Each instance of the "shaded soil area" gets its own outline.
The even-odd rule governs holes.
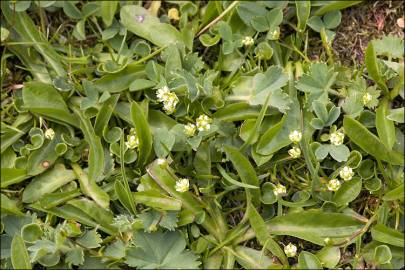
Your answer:
[[[336,36],[333,42],[333,48],[337,58],[344,64],[348,66],[355,64],[361,64],[364,59],[364,52],[370,40],[390,34],[402,37],[404,36],[404,29],[398,25],[398,19],[404,19],[404,1],[399,0],[395,1],[368,1],[358,5],[346,9],[342,11],[342,21],[336,30]]]

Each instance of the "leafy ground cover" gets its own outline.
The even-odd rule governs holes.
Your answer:
[[[404,40],[400,32],[388,31],[387,35],[369,35],[366,44],[354,40],[347,48],[357,53],[353,59],[342,49],[349,37],[342,30],[349,25],[344,16],[357,8],[375,12],[360,1],[144,1],[1,1],[1,80],[1,269],[157,269],[229,269],[321,269],[348,268],[399,269],[404,267],[404,61]]]

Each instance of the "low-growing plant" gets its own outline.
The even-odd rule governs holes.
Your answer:
[[[1,37],[3,52],[1,60],[1,268],[28,269],[40,266],[51,269],[73,268],[84,269],[189,269],[204,268],[289,269],[356,268],[400,269],[404,267],[404,183],[404,106],[404,40],[391,34],[368,42],[364,63],[347,68],[334,58],[332,43],[344,9],[362,1],[1,1]],[[318,39],[322,52],[315,61],[308,56],[309,38]]]

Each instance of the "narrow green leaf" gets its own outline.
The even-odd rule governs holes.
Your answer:
[[[107,28],[108,27],[112,24],[112,22],[118,5],[118,1],[101,1],[101,16],[103,21]]]
[[[239,152],[239,150],[233,147],[229,146],[224,146],[224,148],[228,158],[230,159],[234,167],[237,171],[243,183],[255,186],[259,186],[259,181],[255,171],[247,158]],[[260,190],[254,189],[246,189],[246,193],[249,194],[250,198],[255,206],[260,205],[260,196],[261,198]]]
[[[110,199],[109,195],[102,189],[98,186],[94,180],[90,179],[89,178],[85,172],[81,169],[79,165],[75,164],[72,164],[73,171],[74,171],[80,183],[80,187],[83,193],[93,199],[97,204],[103,208],[108,208]]]
[[[233,179],[219,164],[217,164],[217,168],[220,173],[225,180],[234,185],[245,188],[257,189],[260,187],[242,183]]]
[[[25,83],[22,93],[25,108],[30,111],[41,115],[52,120],[78,127],[78,124],[75,118],[69,110],[65,102],[62,97],[56,89],[51,85],[40,82],[33,81]]]
[[[0,194],[1,198],[1,205],[0,203],[1,212],[4,213],[11,214],[19,216],[24,216],[24,215],[18,207],[16,201],[14,201],[10,199],[5,195],[4,194]]]
[[[356,177],[352,179],[343,183],[342,185],[335,194],[333,198],[333,202],[340,206],[341,205],[345,205],[357,198],[357,197],[360,193],[362,186],[362,182],[361,178]]]
[[[386,93],[388,93],[388,89],[386,84],[383,78],[377,62],[377,59],[376,54],[374,48],[373,42],[369,42],[365,53],[365,62],[367,69],[368,72],[370,76]]]
[[[150,128],[146,118],[140,106],[136,102],[132,102],[131,107],[131,114],[132,120],[135,126],[136,133],[139,139],[139,151],[138,164],[143,166],[146,162],[151,153],[152,147],[152,136]]]
[[[297,25],[297,29],[302,32],[303,31],[305,30],[308,18],[309,18],[311,7],[311,2],[309,1],[295,1],[297,17],[298,22]]]
[[[383,99],[380,103],[379,107],[376,110],[376,126],[378,134],[378,136],[388,150],[392,150],[392,148],[395,143],[396,139],[395,130],[395,126],[393,121],[387,118],[388,114],[389,107],[389,103],[387,99]]]
[[[113,112],[117,102],[119,98],[119,94],[111,96],[107,101],[104,102],[97,115],[94,127],[95,134],[99,136],[100,137],[102,137],[103,131],[105,127],[108,127],[108,123]]]
[[[404,157],[400,153],[388,150],[378,137],[373,134],[365,127],[359,122],[351,117],[345,116],[343,122],[345,132],[352,141],[353,142],[364,150],[364,151],[377,158],[385,161],[394,165],[404,165]]]
[[[12,265],[14,269],[32,269],[31,263],[30,262],[30,258],[26,247],[24,241],[20,235],[16,234],[16,236],[15,234],[11,243],[11,259]]]
[[[74,180],[76,177],[72,170],[67,170],[63,164],[56,164],[52,169],[34,178],[26,187],[23,192],[22,199],[24,203],[31,203],[40,199],[44,195],[52,192],[63,186],[68,183]]]
[[[376,224],[371,230],[371,234],[373,239],[380,242],[385,243],[396,246],[403,247],[404,247],[404,234],[398,231],[388,227],[382,224]]]
[[[286,256],[285,256],[284,252],[276,241],[272,238],[267,229],[267,227],[264,221],[253,205],[249,202],[247,210],[250,224],[254,231],[257,239],[261,245],[267,249],[273,254],[279,258],[284,265],[288,265],[288,261]]]

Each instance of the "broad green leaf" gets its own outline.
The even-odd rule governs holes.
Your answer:
[[[238,103],[228,104],[214,113],[213,116],[214,118],[219,120],[228,122],[229,121],[237,121],[255,118],[259,115],[260,111],[260,107],[253,107],[249,105],[250,104],[243,102]]]
[[[79,199],[74,199],[67,202],[67,204],[71,205],[79,209],[85,213],[99,224],[105,227],[110,227],[113,222],[113,214],[110,209],[106,209],[101,207],[93,201],[86,198],[81,198]]]
[[[159,194],[155,191],[139,191],[132,194],[136,203],[141,203],[154,208],[161,210],[174,210],[172,211],[180,210],[182,206],[182,202],[180,200],[161,194]]]
[[[35,177],[25,188],[23,192],[22,201],[25,203],[31,203],[36,201],[42,198],[46,194],[50,193],[54,191],[68,183],[74,180],[76,177],[72,170],[67,170],[63,164],[56,164],[52,169],[40,175]]]
[[[380,242],[385,243],[396,246],[403,247],[404,247],[404,234],[400,232],[399,231],[385,226],[386,225],[380,224],[376,224],[371,230],[371,234],[373,239]]]
[[[322,6],[318,9],[316,10],[315,15],[320,16],[326,13],[331,11],[344,9],[351,6],[356,5],[362,2],[361,0],[359,1],[344,1],[340,0],[338,1],[330,1],[322,3]]]
[[[55,150],[57,144],[61,142],[61,138],[59,134],[56,134],[53,140],[47,141],[44,143],[42,147],[38,149],[33,151],[28,158],[27,165],[27,174],[34,176],[39,174],[47,170],[52,167],[57,160],[58,156]]]
[[[298,259],[298,269],[323,269],[323,268],[320,261],[319,260],[315,255],[311,253],[306,251],[302,251],[299,256]]]
[[[1,206],[0,204],[1,211],[2,213],[11,214],[19,216],[23,216],[24,215],[21,211],[17,206],[17,202],[13,200],[12,200],[5,195],[1,193],[0,195],[1,197]]]
[[[132,267],[137,267],[137,269],[197,269],[200,263],[195,255],[191,252],[185,249],[187,243],[179,232],[168,232],[164,233],[160,232],[150,233],[146,233],[138,231],[135,236],[136,240],[136,247],[128,248],[125,262]]]
[[[83,211],[71,205],[64,205],[60,207],[56,207],[48,209],[43,209],[39,204],[35,203],[29,206],[34,209],[60,217],[67,220],[74,220],[85,225],[90,226],[95,228],[96,227],[105,232],[113,236],[117,231],[115,227],[111,225],[112,221],[107,227],[94,220],[88,215]]]
[[[32,269],[32,267],[30,262],[30,258],[27,251],[24,241],[20,235],[16,234],[13,238],[11,245],[11,259],[12,265],[14,269]]]
[[[360,178],[356,177],[348,181],[344,182],[335,194],[333,198],[333,202],[340,206],[341,205],[345,205],[357,198],[357,197],[360,193],[362,185],[362,181]]]
[[[389,191],[383,196],[383,200],[389,201],[398,200],[403,200],[404,196],[404,184],[402,183],[397,187]]]
[[[315,254],[321,263],[323,267],[328,267],[326,268],[332,269],[336,268],[336,267],[340,260],[341,259],[341,255],[340,248],[335,246],[325,246],[319,251]]]
[[[63,192],[59,192],[47,194],[43,195],[41,199],[39,199],[39,204],[45,209],[47,209],[55,207],[64,203],[72,199],[81,195],[82,194],[79,189],[74,189],[74,190]]]
[[[180,43],[182,39],[181,35],[176,28],[169,24],[165,23],[161,23],[159,19],[151,14],[149,11],[140,6],[132,5],[126,5],[121,8],[120,14],[121,22],[128,30],[160,47],[166,46],[172,43]]]
[[[337,27],[340,24],[341,20],[341,13],[339,10],[335,10],[327,13],[324,15],[323,20],[325,24],[325,28],[329,29],[333,29]]]
[[[94,84],[98,88],[99,88],[101,92],[118,93],[128,89],[132,82],[137,79],[141,78],[144,74],[144,66],[134,63],[135,64],[130,63],[127,67],[120,71],[116,73],[107,74],[102,76],[101,78],[96,80]]]
[[[63,4],[63,10],[66,15],[73,19],[79,20],[82,19],[83,16],[81,12],[75,5],[75,3],[68,1],[64,1]]]
[[[257,239],[261,245],[270,251],[273,255],[277,256],[284,265],[288,265],[288,261],[283,251],[279,245],[272,237],[269,233],[267,229],[266,225],[263,219],[252,204],[248,203],[247,211],[249,219],[250,224],[254,231]]]
[[[28,110],[55,121],[68,124],[78,128],[78,124],[73,115],[69,110],[65,102],[62,97],[56,89],[51,85],[40,82],[32,82],[24,83],[24,87],[22,92],[23,94],[24,107]]]
[[[332,240],[337,239],[342,239],[350,236],[362,228],[362,222],[347,215],[338,213],[326,213],[316,210],[311,210],[307,211],[304,211],[292,213],[282,216],[276,217],[267,222],[267,227],[270,233],[276,235],[288,235],[300,238],[307,241],[323,246],[325,245],[324,239],[328,237]]]
[[[32,176],[28,175],[26,169],[6,168],[1,168],[1,188],[4,188],[10,185],[14,184],[19,183]]]
[[[24,241],[28,242],[29,243],[35,243],[35,241],[39,240],[43,234],[43,232],[40,225],[35,223],[30,223],[32,224],[27,224],[22,227],[21,231],[21,235]]]
[[[396,140],[395,131],[395,127],[393,121],[387,118],[389,105],[388,100],[384,99],[385,100],[381,101],[379,106],[376,111],[376,126],[378,134],[378,136],[388,150],[392,150],[393,145],[394,145]]]
[[[404,123],[405,117],[405,108],[403,107],[401,108],[391,109],[386,117],[388,119],[394,121],[398,123]]]
[[[242,246],[237,246],[235,249],[234,254],[237,262],[245,269],[276,269],[273,267],[277,266],[273,263],[272,259],[267,256],[261,251],[253,249],[248,247]]]
[[[102,1],[101,4],[101,16],[106,27],[109,27],[112,23],[118,5],[118,1]]]
[[[135,127],[136,133],[139,139],[139,151],[138,164],[143,166],[146,162],[151,153],[152,147],[152,135],[146,118],[140,106],[136,102],[132,102],[131,107],[131,116]]]
[[[230,159],[234,167],[238,173],[243,183],[255,186],[259,186],[259,181],[257,177],[256,173],[248,159],[237,149],[233,147],[229,146],[224,146],[224,148],[228,158]],[[260,191],[256,189],[246,189],[246,193],[249,195],[247,198],[252,201],[255,206],[260,205]]]
[[[376,247],[374,252],[374,256],[373,260],[376,265],[386,264],[390,262],[392,258],[392,254],[390,249],[389,246],[385,245],[380,245]]]
[[[350,117],[345,116],[343,122],[344,130],[347,135],[352,141],[354,143],[363,149],[364,151],[377,158],[385,161],[394,165],[403,165],[404,163],[403,156],[397,152],[389,151],[380,140],[378,137],[373,134],[358,121]]]
[[[338,73],[334,71],[334,69],[329,67],[324,63],[314,63],[310,65],[310,70],[308,74],[304,74],[298,81],[296,85],[296,88],[303,92],[307,93],[308,97],[307,103],[310,105],[311,111],[313,108],[313,101],[319,101],[325,104],[328,102],[328,92],[331,88],[335,81],[336,77]]]
[[[81,169],[79,165],[75,164],[72,164],[72,167],[75,174],[80,183],[80,187],[83,193],[91,198],[100,206],[103,208],[108,208],[110,199],[109,195],[102,189],[98,186],[94,180],[95,179],[89,179],[88,175]]]

